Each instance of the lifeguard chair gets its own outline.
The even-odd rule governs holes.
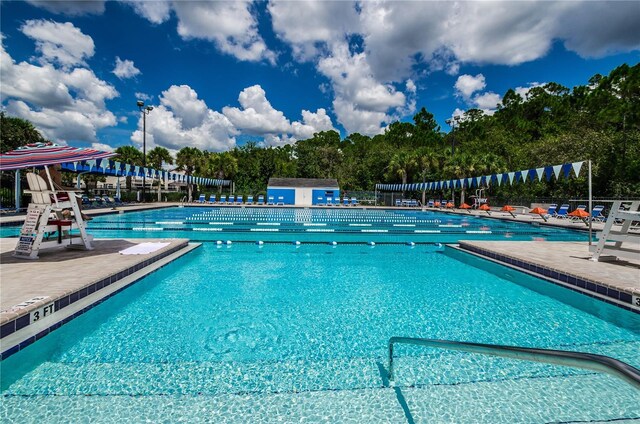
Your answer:
[[[475,195],[469,197],[473,199],[473,203],[472,208],[477,209],[482,205],[484,204],[488,204],[488,197],[485,196],[484,191],[485,193],[485,188],[480,188],[476,190]]]
[[[87,250],[92,250],[92,237],[86,233],[86,224],[82,217],[74,191],[58,190],[50,190],[45,180],[35,173],[27,173],[27,180],[30,189],[24,192],[31,195],[31,201],[28,207],[25,221],[20,231],[19,240],[14,251],[13,257],[28,259],[37,259],[40,249],[63,246],[70,247],[83,247]],[[57,239],[48,241],[46,235],[57,232]],[[65,217],[62,212],[66,209],[71,209],[73,213]],[[72,237],[71,230],[78,229],[80,234]],[[47,167],[45,167],[48,177],[51,182]],[[63,232],[67,232],[67,238],[63,237]],[[67,196],[60,196],[65,192]]]

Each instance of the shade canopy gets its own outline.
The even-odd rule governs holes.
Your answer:
[[[589,213],[582,209],[577,209],[568,214],[570,216],[576,217],[583,218],[589,217],[590,215]]]
[[[486,204],[481,204],[483,205],[479,206],[479,210],[487,211],[490,210],[490,206]]]
[[[62,146],[49,142],[47,143],[36,143],[27,145],[0,155],[0,171],[11,170],[73,162],[107,158],[116,156],[116,153],[101,151],[89,148],[82,148],[67,146]]]
[[[536,207],[529,212],[532,214],[534,214],[543,215],[547,213],[547,210],[544,209],[540,207]]]
[[[513,207],[514,206],[506,205],[501,208],[501,211],[511,212],[517,210]]]
[[[472,208],[472,206],[466,203],[462,203],[460,206],[461,209],[468,209]]]

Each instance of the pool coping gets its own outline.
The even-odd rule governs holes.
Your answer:
[[[23,349],[75,318],[79,316],[131,285],[182,256],[201,246],[201,243],[184,241],[175,246],[170,247],[156,255],[132,265],[124,269],[120,269],[110,275],[95,282],[89,283],[78,289],[58,296],[54,298],[48,297],[36,301],[21,309],[16,313],[4,313],[0,334],[0,361]],[[32,323],[32,312],[47,310],[51,313]]]
[[[532,261],[525,260],[518,257],[504,254],[474,245],[469,242],[461,241],[456,244],[448,244],[449,247],[507,266],[557,285],[603,301],[629,311],[640,314],[640,306],[635,306],[633,301],[640,298],[638,293],[623,287],[613,287],[606,283],[592,278],[588,278],[566,271]]]

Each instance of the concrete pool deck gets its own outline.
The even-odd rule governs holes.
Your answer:
[[[460,241],[458,245],[461,249],[483,257],[515,268],[575,291],[581,292],[627,309],[640,313],[640,251],[637,258],[626,260],[604,261],[596,262],[589,260],[592,256],[586,242],[508,241]]]
[[[201,244],[189,243],[189,239],[98,239],[93,241],[94,251],[59,248],[41,250],[39,260],[18,259],[12,256],[17,238],[0,238],[1,279],[0,320],[1,331],[0,350],[4,358],[42,337],[65,322],[72,319],[141,278],[194,249]],[[155,251],[144,254],[120,254],[124,250],[140,243],[164,242],[168,244]]]

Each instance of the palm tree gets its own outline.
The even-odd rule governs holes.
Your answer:
[[[238,171],[238,159],[229,151],[225,152],[217,153],[211,153],[207,155],[207,160],[205,174],[216,179],[232,179]],[[222,186],[219,186],[219,190],[222,191]]]
[[[147,163],[152,167],[157,170],[161,170],[163,163],[170,165],[174,163],[173,158],[170,153],[166,148],[160,147],[154,147],[147,155]],[[158,180],[158,202],[162,201],[161,200],[161,194],[162,180],[161,176]]]
[[[117,155],[114,159],[123,163],[135,166],[142,166],[143,162],[143,154],[139,150],[132,146],[121,146],[116,149],[115,152]],[[132,180],[131,176],[126,176],[126,187],[129,193],[131,192]]]
[[[177,170],[184,171],[187,176],[192,176],[195,170],[201,168],[204,156],[202,152],[198,149],[193,147],[183,147],[177,154],[176,160]],[[192,190],[193,188],[191,182],[188,185],[188,198],[190,202],[192,199]]]
[[[402,184],[407,184],[408,176],[412,169],[416,167],[417,163],[416,158],[413,153],[406,151],[401,151],[393,155],[387,167],[388,174],[392,179],[394,175],[395,176],[400,176],[402,179]],[[403,195],[404,197],[404,190]]]
[[[433,150],[427,149],[420,149],[416,154],[416,158],[418,170],[420,176],[423,184],[426,183],[427,176],[430,174],[434,174],[434,172],[438,170],[439,166],[439,159],[437,154]],[[425,205],[426,199],[426,188],[422,188],[422,205]]]

